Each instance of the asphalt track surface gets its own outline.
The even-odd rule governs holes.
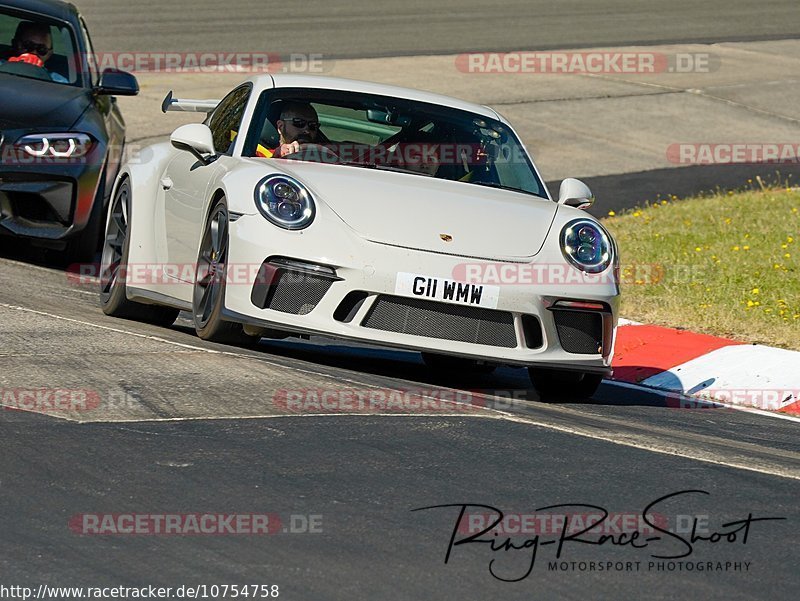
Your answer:
[[[168,329],[104,317],[92,287],[75,285],[60,269],[37,265],[38,256],[6,249],[0,263],[0,318],[3,334],[1,385],[5,390],[43,386],[100,390],[103,403],[95,410],[69,417],[0,410],[0,584],[76,586],[238,584],[279,584],[285,599],[640,599],[645,590],[649,599],[792,599],[800,583],[795,547],[800,533],[800,457],[796,442],[797,422],[728,410],[670,408],[662,398],[606,385],[591,403],[539,403],[522,370],[506,368],[491,376],[441,377],[426,370],[415,353],[361,348],[319,338],[304,342],[266,342],[249,349],[204,343],[194,336],[184,318]],[[550,504],[591,504],[615,512],[639,514],[650,501],[689,488],[709,492],[681,496],[657,507],[673,527],[681,515],[709,515],[710,532],[731,530],[721,524],[752,517],[784,517],[786,521],[753,523],[746,543],[697,543],[687,562],[737,562],[741,571],[686,571],[676,563],[661,569],[651,554],[679,555],[686,547],[668,536],[649,551],[571,544],[560,558],[565,561],[640,561],[639,571],[601,572],[569,566],[566,572],[549,570],[556,549],[542,545],[531,576],[517,583],[500,582],[487,571],[494,555],[483,545],[457,547],[447,565],[443,561],[458,509],[411,511],[417,507],[474,502],[525,515]],[[280,532],[271,536],[156,536],[78,535],[67,526],[76,514],[125,513],[278,513],[285,528],[293,515],[322,516],[319,534]],[[382,415],[318,415],[283,411],[274,401],[277,388],[392,390],[415,388],[473,391],[482,399],[475,410]],[[509,580],[525,573],[531,555],[500,551],[494,569]],[[129,401],[121,408],[105,400],[110,391],[125,391]],[[516,534],[518,546],[534,535]]]
[[[666,0],[559,0],[508,0],[500,3],[483,0],[436,0],[375,1],[309,0],[302,2],[273,2],[262,0],[175,0],[167,3],[160,0],[76,0],[76,4],[84,13],[99,51],[269,51],[282,53],[322,53],[327,58],[341,58],[441,54],[467,52],[612,46],[660,43],[742,41],[794,38],[800,35],[800,10],[795,0],[754,1],[750,0]]]

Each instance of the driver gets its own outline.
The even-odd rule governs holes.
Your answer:
[[[53,56],[52,38],[49,25],[27,21],[22,21],[17,27],[12,43],[12,52],[8,62],[23,62],[44,69],[49,75],[52,81],[60,83],[70,83],[67,79],[58,73],[47,70],[43,65]]]
[[[309,103],[297,102],[287,102],[282,105],[280,116],[276,123],[277,130],[280,136],[280,142],[278,147],[271,150],[259,145],[256,155],[268,158],[281,158],[299,152],[302,144],[322,144],[329,142],[319,129],[319,122],[316,110]]]

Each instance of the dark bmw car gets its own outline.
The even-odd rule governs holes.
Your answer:
[[[62,259],[71,262],[91,260],[104,227],[105,205],[123,156],[125,125],[114,95],[137,95],[138,85],[133,75],[113,69],[98,72],[94,53],[84,20],[73,5],[59,0],[0,0],[0,225],[0,235],[25,239],[37,245],[62,251]]]

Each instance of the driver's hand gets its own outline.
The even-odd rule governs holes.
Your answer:
[[[36,55],[31,53],[26,53],[19,56],[10,58],[9,57],[8,62],[21,62],[33,65],[37,67],[43,68],[44,64],[42,60]]]
[[[279,156],[284,157],[295,153],[300,152],[301,146],[298,141],[293,141],[293,142],[280,145]]]

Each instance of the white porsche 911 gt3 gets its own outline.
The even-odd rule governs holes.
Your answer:
[[[221,100],[175,100],[168,94],[163,109],[208,112],[206,121],[178,127],[167,142],[148,147],[121,169],[110,203],[102,262],[102,308],[109,315],[169,325],[181,309],[192,313],[198,336],[208,340],[231,342],[296,335],[319,335],[420,351],[427,364],[444,369],[490,369],[499,364],[527,366],[539,392],[590,396],[610,370],[618,311],[618,254],[614,240],[599,222],[580,210],[592,204],[591,191],[577,179],[564,180],[558,200],[552,199],[530,157],[509,123],[492,109],[443,96],[390,86],[332,78],[286,74],[251,77]],[[303,134],[289,147],[287,123]]]

